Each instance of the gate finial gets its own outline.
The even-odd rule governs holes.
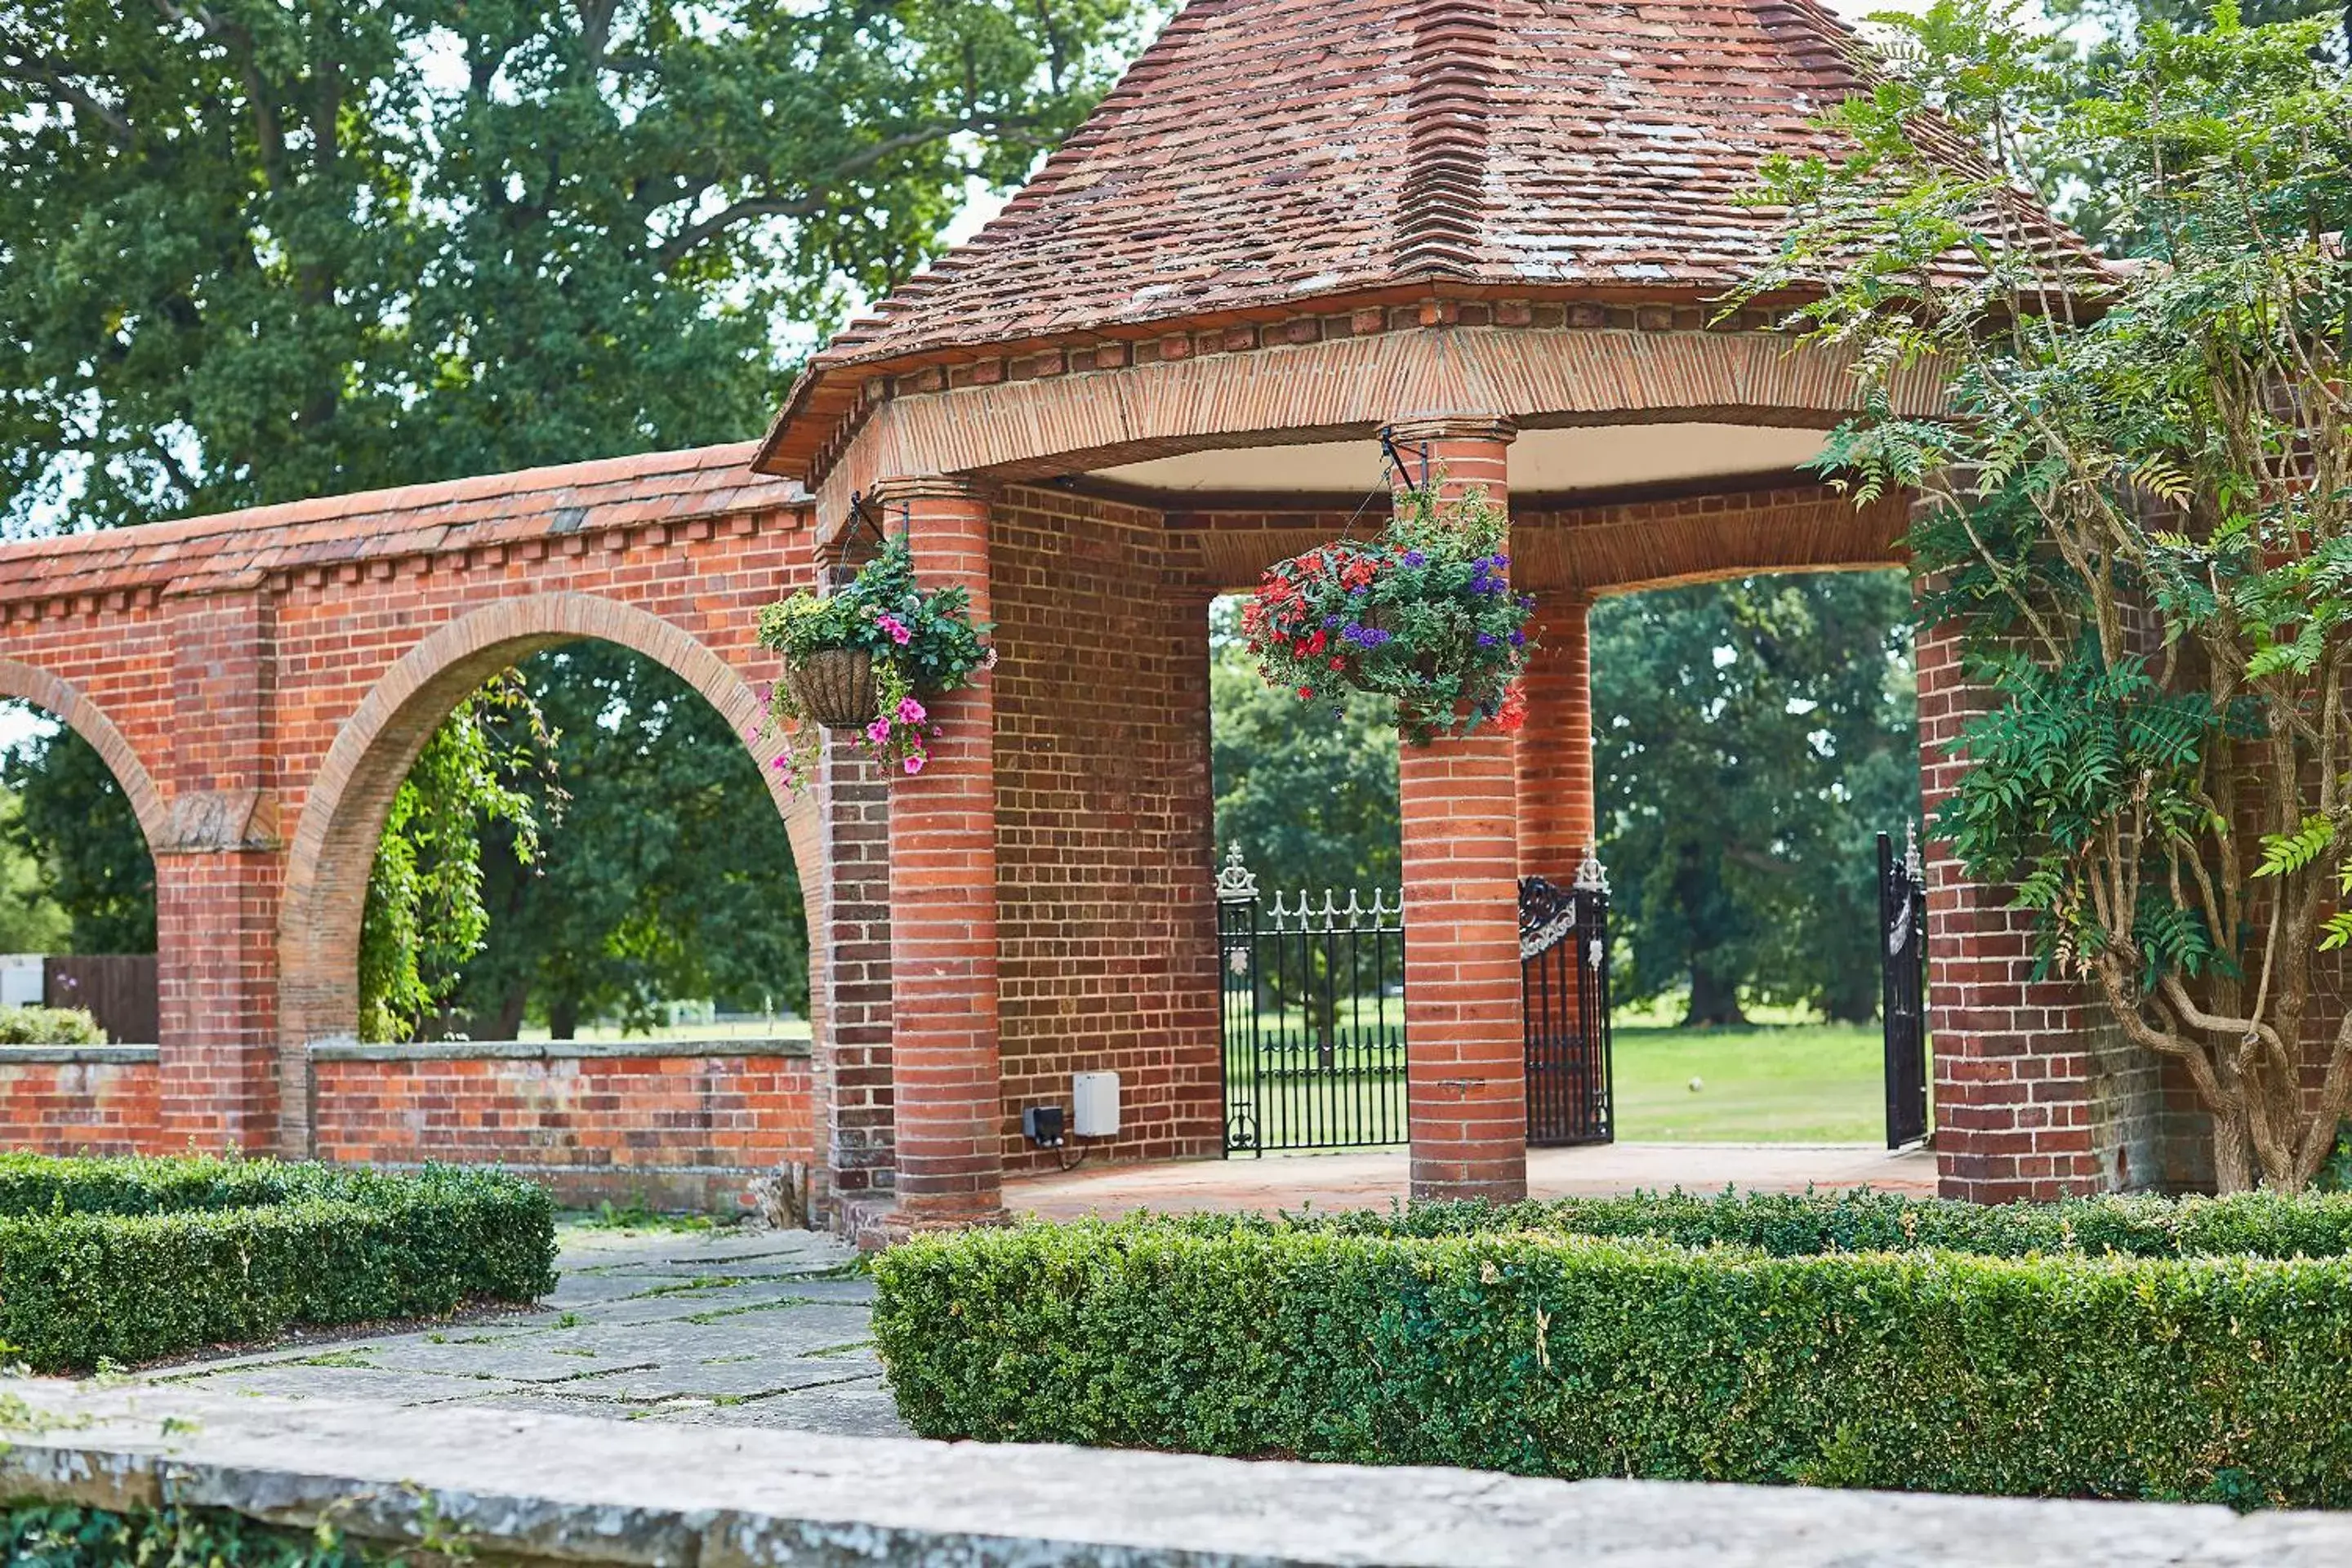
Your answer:
[[[1596,892],[1605,896],[1610,891],[1605,869],[1591,848],[1588,848],[1574,875],[1571,886],[1574,890]]]
[[[1916,822],[1906,820],[1906,846],[1903,862],[1906,872],[1915,883],[1924,880],[1924,870]]]
[[[1244,863],[1241,845],[1236,841],[1231,845],[1228,857],[1215,879],[1216,895],[1219,902],[1255,902],[1258,895],[1255,878]]]

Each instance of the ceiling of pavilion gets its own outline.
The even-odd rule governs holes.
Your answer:
[[[1690,485],[1714,479],[1790,473],[1821,449],[1825,437],[1818,430],[1703,423],[1590,426],[1522,431],[1511,447],[1510,483],[1515,493],[1557,493]],[[1098,469],[1094,477],[1125,486],[1175,494],[1359,494],[1385,486],[1380,444],[1368,440],[1207,450]]]

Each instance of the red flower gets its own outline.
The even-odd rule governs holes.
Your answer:
[[[1333,657],[1328,662],[1328,668],[1335,671],[1344,671],[1347,662],[1343,657]]]
[[[1523,686],[1514,683],[1507,689],[1503,703],[1497,714],[1496,722],[1499,729],[1507,733],[1517,733],[1523,728],[1527,715],[1527,700]]]
[[[1307,641],[1301,651],[1308,655],[1320,655],[1328,645],[1328,636],[1325,630],[1318,628]]]
[[[1314,697],[1313,689],[1307,686],[1302,686],[1297,689],[1297,696],[1304,700],[1312,700]]]

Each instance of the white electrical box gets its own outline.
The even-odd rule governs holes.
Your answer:
[[[1079,1138],[1110,1138],[1119,1131],[1120,1097],[1118,1074],[1111,1071],[1074,1073],[1072,1082],[1074,1113],[1071,1131]]]

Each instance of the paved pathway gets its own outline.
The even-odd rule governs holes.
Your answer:
[[[851,1268],[855,1254],[831,1238],[805,1232],[624,1230],[567,1226],[562,1232],[561,1283],[542,1310],[425,1330],[310,1343],[154,1371],[149,1380],[202,1390],[268,1395],[389,1401],[403,1405],[467,1405],[689,1424],[761,1426],[868,1436],[904,1436],[868,1339],[872,1281]]]
[[[635,1230],[567,1225],[561,1233],[561,1284],[541,1309],[428,1329],[315,1342],[152,1371],[144,1380],[222,1394],[387,1401],[401,1405],[462,1405],[698,1425],[754,1426],[856,1435],[904,1435],[868,1340],[873,1287],[843,1243],[809,1232]],[[1008,1208],[1055,1217],[1134,1210],[1380,1206],[1404,1190],[1402,1151],[1115,1167],[1008,1184]],[[1850,1147],[1622,1144],[1606,1148],[1537,1151],[1530,1157],[1530,1187],[1539,1195],[1664,1187],[1780,1189],[1868,1184],[1905,1191],[1933,1190],[1933,1157]]]
[[[1158,1211],[1383,1208],[1406,1192],[1409,1156],[1399,1149],[1112,1166],[1007,1183],[1007,1209],[1055,1219],[1147,1209]],[[1610,1194],[1644,1189],[1801,1191],[1810,1185],[1836,1190],[1865,1185],[1894,1192],[1931,1195],[1937,1187],[1934,1155],[1922,1148],[1894,1153],[1868,1145],[1618,1143],[1528,1152],[1529,1190],[1535,1197]]]

